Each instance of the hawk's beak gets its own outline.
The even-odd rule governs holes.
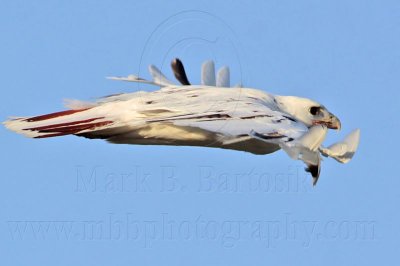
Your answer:
[[[313,121],[313,124],[316,125],[320,124],[325,125],[330,129],[334,129],[339,130],[341,129],[341,123],[339,119],[334,115],[330,113],[329,114],[329,118],[325,120],[317,120]]]
[[[327,122],[327,127],[331,129],[333,129],[340,130],[341,128],[341,123],[339,119],[335,116],[332,114],[330,114],[330,118],[328,124]]]

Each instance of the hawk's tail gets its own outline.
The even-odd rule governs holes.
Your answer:
[[[114,122],[100,115],[92,108],[85,108],[83,109],[69,110],[32,117],[22,117],[16,118],[3,122],[5,127],[15,132],[31,138],[43,138],[60,136],[74,134],[78,134],[104,129],[111,127]]]

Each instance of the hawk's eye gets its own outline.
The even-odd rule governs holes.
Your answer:
[[[320,109],[320,107],[316,106],[314,106],[309,109],[310,114],[315,115],[317,115],[319,113]]]

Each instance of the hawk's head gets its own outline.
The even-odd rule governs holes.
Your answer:
[[[325,125],[331,129],[340,129],[341,125],[340,121],[336,116],[331,113],[322,105],[316,102],[306,98],[302,98],[293,96],[275,96],[276,103],[280,109],[290,115],[294,118],[304,123],[309,127],[315,125]]]

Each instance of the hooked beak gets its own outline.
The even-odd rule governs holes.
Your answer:
[[[321,125],[319,124],[326,125],[329,129],[333,129],[340,130],[341,128],[341,123],[339,119],[335,116],[333,114],[329,113],[329,118],[326,120],[315,120],[313,121],[313,125]]]

